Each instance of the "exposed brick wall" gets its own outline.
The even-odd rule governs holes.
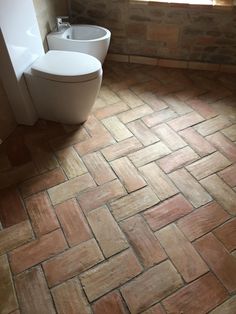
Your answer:
[[[127,0],[115,0],[111,1],[101,0],[89,0],[85,1],[79,0],[71,0],[73,17],[75,22],[84,23],[92,23],[107,27],[112,31],[112,40],[110,50],[113,53],[130,54],[173,59],[188,60],[207,62],[236,64],[236,8],[221,8],[188,6],[176,6],[165,4],[132,3]]]

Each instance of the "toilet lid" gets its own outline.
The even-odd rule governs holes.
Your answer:
[[[35,61],[31,67],[31,70],[34,75],[45,78],[51,80],[65,82],[78,82],[91,80],[97,77],[101,70],[101,64],[99,60],[92,56],[82,53],[77,52],[65,51],[50,50],[44,55],[40,57]]]

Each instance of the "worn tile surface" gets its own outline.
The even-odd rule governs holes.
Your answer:
[[[81,126],[62,125],[54,122],[39,121],[32,127],[19,126],[13,134],[0,147],[0,312],[6,314],[48,313],[71,314],[151,314],[179,313],[208,314],[236,314],[236,162],[235,132],[236,128],[236,75],[202,71],[160,68],[144,65],[110,62],[104,65],[104,81],[99,95],[87,121]]]

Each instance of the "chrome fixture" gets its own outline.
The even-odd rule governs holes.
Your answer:
[[[64,29],[64,28],[69,27],[71,26],[69,22],[68,22],[69,20],[69,16],[59,16],[57,17],[56,18],[56,27],[58,32],[59,32]]]

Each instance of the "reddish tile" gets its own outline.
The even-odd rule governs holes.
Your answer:
[[[187,101],[186,103],[192,108],[196,111],[203,117],[206,119],[209,119],[214,117],[218,115],[217,114],[216,111],[205,102],[201,100],[196,98],[197,99],[192,99]]]
[[[80,276],[81,282],[89,301],[92,301],[114,289],[128,281],[139,274],[143,270],[132,250],[129,249],[113,257],[98,265],[92,269],[85,272]],[[122,271],[119,270],[122,269]]]
[[[115,180],[110,182],[109,182],[100,186],[89,189],[89,190],[82,193],[78,196],[78,200],[84,212],[86,213],[90,211],[103,205],[112,200],[120,197],[126,194],[126,192],[119,180]]]
[[[153,110],[158,111],[162,110],[168,107],[168,105],[162,100],[158,98],[155,94],[156,93],[148,92],[143,92],[145,93],[141,93],[139,96],[144,102],[145,103],[149,105]]]
[[[218,132],[205,138],[209,141],[220,151],[230,160],[234,162],[236,161],[236,145],[222,134]]]
[[[23,271],[49,258],[65,250],[67,246],[64,236],[60,229],[47,234],[42,236],[42,237],[20,247],[12,251],[9,256],[10,260],[10,264],[13,272],[15,274]]]
[[[95,236],[106,258],[107,258],[123,250],[129,246],[124,235],[120,229],[117,223],[106,206],[104,206],[91,211],[87,214],[87,218]]]
[[[230,293],[236,291],[236,261],[234,257],[228,253],[222,243],[212,234],[208,234],[196,241],[194,245],[204,259],[212,270],[220,280]]]
[[[143,216],[154,231],[170,223],[187,214],[192,211],[193,208],[191,204],[180,194],[177,195],[150,209],[144,212]]]
[[[232,219],[216,229],[214,231],[215,236],[222,242],[227,249],[227,250],[232,251],[236,249],[236,219]]]
[[[158,124],[172,119],[176,117],[177,115],[174,111],[168,108],[169,109],[165,109],[158,112],[155,112],[149,115],[142,118],[143,122],[149,127],[152,127]]]
[[[1,223],[4,228],[7,227],[14,225],[23,221],[27,219],[27,215],[25,211],[24,207],[19,194],[16,188],[10,188],[4,189],[0,191],[0,219]]]
[[[24,136],[20,131],[19,129],[17,133],[13,133],[8,139],[6,143],[6,149],[8,158],[12,166],[19,166],[27,163],[31,161],[31,156],[30,152],[25,143]]]
[[[147,184],[146,183],[142,177],[138,172],[137,170],[129,160],[127,157],[122,157],[124,158],[117,159],[111,162],[110,163],[110,164],[117,175],[127,190],[128,192],[132,192],[145,186]]]
[[[37,236],[40,236],[56,229],[59,228],[59,224],[54,211],[49,200],[48,196],[46,192],[41,192],[26,199],[25,202],[27,210],[30,216],[32,225],[35,232]]]
[[[130,130],[143,145],[146,146],[150,145],[160,140],[159,139],[141,120],[136,120],[132,122],[131,122],[128,124],[127,125]]]
[[[26,197],[32,194],[45,190],[65,181],[67,179],[66,178],[63,172],[60,168],[56,168],[56,169],[50,171],[44,174],[36,176],[31,179],[28,180],[21,184],[20,189],[23,196],[24,197]]]
[[[0,231],[0,255],[12,250],[17,247],[33,239],[33,234],[31,226],[28,220],[21,222],[10,227],[4,229]]]
[[[162,302],[168,314],[185,313],[190,313],[199,314],[208,313],[212,309],[223,302],[228,296],[226,289],[222,285],[210,272],[199,279],[188,285],[184,287],[169,297]]]
[[[226,301],[222,304],[217,307],[217,308],[210,312],[212,314],[231,314],[236,312],[236,296],[232,296],[231,298]]]
[[[88,240],[92,238],[92,234],[89,228],[86,220],[83,213],[76,200],[74,199],[70,199],[56,206],[55,209],[57,215],[60,222],[66,238],[70,246],[73,246],[80,243]]]
[[[95,240],[96,239],[91,239],[76,246],[66,251],[43,263],[43,267],[47,280],[49,287],[56,285],[81,273],[95,265],[104,259],[102,254]]]
[[[144,116],[149,114],[153,112],[153,111],[148,105],[144,104],[144,105],[137,107],[128,111],[122,113],[118,115],[119,119],[124,123],[127,123],[138,119],[144,117]]]
[[[230,216],[223,209],[220,205],[215,202],[211,203],[197,209],[179,220],[177,224],[187,237],[191,241],[192,241],[210,231],[230,218]]]
[[[83,157],[83,160],[89,171],[92,176],[98,185],[101,185],[105,183],[113,180],[117,178],[116,177],[112,170],[110,166],[106,161],[100,152],[96,152],[94,153],[88,154]]]
[[[192,128],[189,128],[184,130],[179,132],[179,133],[184,139],[194,150],[197,154],[201,156],[205,156],[215,151],[216,149],[202,136],[196,131]]]
[[[219,172],[218,173],[218,174],[226,183],[232,187],[235,187],[236,185],[236,164],[231,165],[233,166],[228,167],[225,169]]]
[[[154,265],[167,258],[167,257],[159,242],[153,233],[145,222],[142,217],[138,216],[134,216],[134,217],[127,219],[120,224],[127,237],[131,245],[135,251],[145,268],[148,268]]]
[[[167,173],[171,172],[188,164],[198,159],[200,157],[189,147],[185,147],[181,149],[180,149],[177,151],[170,154],[169,155],[162,158],[157,162],[160,167]]]
[[[169,260],[168,260],[148,270],[121,288],[121,292],[126,302],[131,313],[139,313],[173,292],[182,286],[183,282],[180,276]]]
[[[128,312],[120,295],[117,291],[115,291],[108,294],[101,298],[93,304],[93,310],[94,314],[127,314]]]
[[[83,290],[79,282],[78,278],[74,278],[70,280],[69,280],[62,284],[57,286],[51,290],[58,314],[64,314],[68,313],[73,314],[91,314],[91,310],[87,300],[83,292]]]
[[[48,314],[52,314],[56,313],[53,304],[51,296],[45,280],[44,275],[40,266],[38,266],[27,271],[19,275],[15,279],[16,289],[19,300],[20,306],[22,313],[29,314],[36,313],[34,314],[39,314],[43,313]]]
[[[153,306],[147,310],[141,313],[146,314],[165,314],[165,313],[161,305],[159,304],[157,304]]]
[[[197,113],[195,112],[191,112],[185,115],[174,119],[169,122],[168,121],[168,125],[172,127],[175,131],[179,131],[194,125],[199,123],[200,122],[201,122],[205,119]]]
[[[231,125],[230,121],[226,118],[225,117],[221,115],[216,117],[205,121],[195,126],[195,128],[201,135],[206,136],[210,134],[212,134],[218,131]]]
[[[106,106],[102,108],[97,109],[94,113],[97,118],[101,120],[102,119],[118,114],[125,111],[129,109],[129,107],[123,102],[119,102],[110,106]]]

